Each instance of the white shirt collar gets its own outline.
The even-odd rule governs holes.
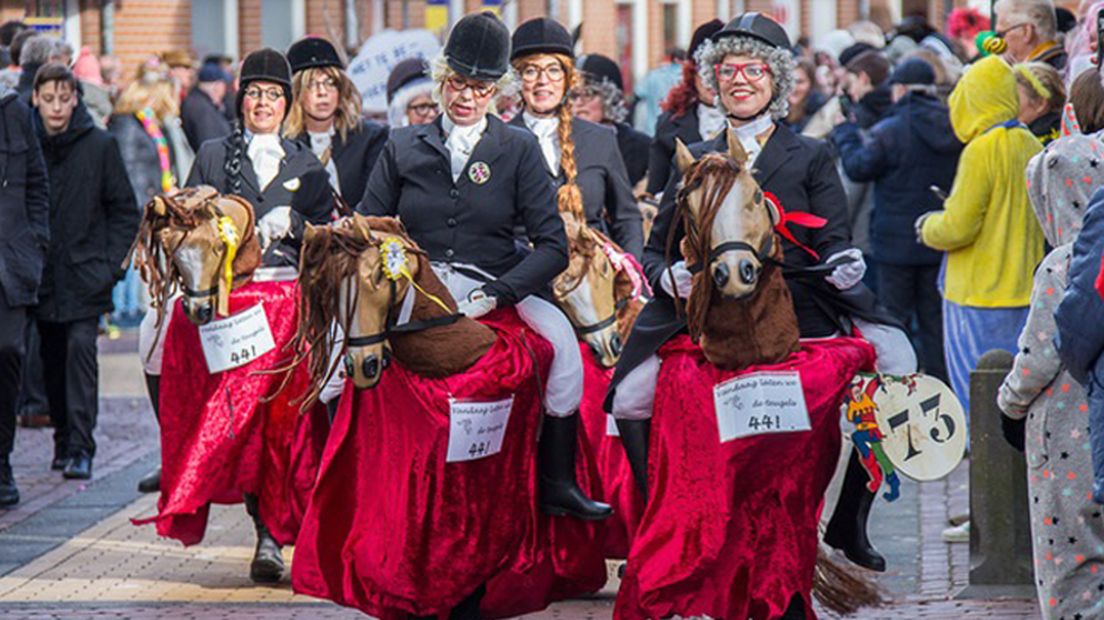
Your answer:
[[[441,115],[442,123],[442,128],[447,136],[450,137],[456,134],[457,136],[469,141],[481,135],[487,127],[488,122],[485,114],[477,123],[467,126],[460,126],[455,124],[446,113]]]

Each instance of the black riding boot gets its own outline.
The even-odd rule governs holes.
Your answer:
[[[147,373],[145,375],[145,381],[152,408],[156,417],[159,422],[159,388],[160,376]],[[138,484],[138,491],[141,493],[155,493],[160,491],[161,468],[159,467],[141,479]]]
[[[873,547],[867,536],[867,523],[870,509],[876,495],[866,487],[869,475],[861,463],[858,449],[853,447],[849,460],[839,499],[825,532],[824,542],[833,548],[841,550],[850,561],[862,567],[879,572],[884,572],[886,568],[885,558]]]
[[[250,568],[250,578],[256,583],[274,583],[279,581],[285,569],[280,547],[273,538],[267,528],[262,522],[259,515],[257,495],[245,494],[244,498],[247,511],[252,518],[255,526],[257,537],[257,544]]]
[[[780,618],[780,620],[803,620],[807,617],[804,599],[799,595],[795,594],[792,598],[790,603],[786,610]]]
[[[20,496],[17,488],[8,456],[2,456],[0,459],[0,507],[8,507],[17,504],[20,500]]]
[[[637,420],[617,419],[616,423],[627,458],[635,481],[642,496],[646,501],[648,496],[647,481],[647,467],[650,432],[650,419]]]
[[[450,611],[449,620],[481,620],[480,603],[486,591],[485,585],[480,585],[474,592],[463,600],[455,607]]]
[[[577,485],[575,472],[577,438],[578,412],[562,419],[545,414],[539,445],[540,503],[542,511],[552,516],[572,516],[585,520],[602,520],[613,514],[609,505],[589,499]]]

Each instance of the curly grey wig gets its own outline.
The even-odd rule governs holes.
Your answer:
[[[773,94],[769,109],[773,118],[780,119],[787,117],[789,109],[788,98],[794,87],[794,74],[796,63],[790,50],[771,46],[757,39],[745,36],[730,36],[717,41],[705,41],[694,55],[698,72],[705,85],[718,93],[715,104],[721,107],[718,85],[715,76],[713,66],[722,61],[725,56],[732,54],[749,56],[761,59],[770,67],[773,85]]]
[[[608,79],[584,72],[580,72],[586,87],[594,91],[602,101],[603,115],[606,120],[615,124],[623,122],[628,117],[628,111],[622,91]]]

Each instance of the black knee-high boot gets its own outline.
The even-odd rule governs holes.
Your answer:
[[[862,465],[857,448],[852,448],[839,499],[825,532],[824,542],[833,548],[841,550],[850,561],[862,567],[879,572],[884,572],[886,568],[885,558],[872,546],[867,535],[867,523],[871,507],[876,495],[867,488],[869,474]]]
[[[145,381],[152,408],[159,423],[159,389],[160,375],[145,373]],[[141,479],[138,484],[138,491],[142,493],[154,493],[160,491],[161,468],[159,467]]]
[[[607,518],[613,513],[608,504],[595,501],[586,496],[578,486],[576,479],[576,459],[578,412],[570,416],[561,418],[545,415],[539,444],[540,504],[542,511],[552,516],[571,516],[585,520],[599,520]]]
[[[630,466],[634,479],[642,496],[646,501],[648,496],[647,481],[647,467],[650,432],[650,419],[637,420],[623,419],[617,419],[616,423]]]
[[[780,620],[803,620],[807,617],[804,599],[796,593],[792,598],[790,603],[786,610],[780,618]]]
[[[260,519],[258,503],[258,496],[251,494],[245,494],[244,499],[246,508],[254,523],[257,537],[257,542],[250,568],[250,578],[256,583],[273,583],[279,581],[285,568],[281,552],[281,548],[276,542],[267,528]]]

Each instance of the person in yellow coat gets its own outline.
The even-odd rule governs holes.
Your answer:
[[[1029,160],[1042,149],[1040,143],[1017,118],[1019,106],[1015,74],[1011,66],[998,56],[990,56],[972,65],[951,94],[949,101],[953,130],[965,145],[944,210],[925,214],[916,221],[917,237],[928,247],[946,252],[941,284],[944,300],[944,348],[952,387],[968,412],[969,374],[984,351],[996,348],[1017,352],[1017,337],[1027,317],[1034,271],[1043,256],[1043,236],[1029,202],[1025,169]]]

